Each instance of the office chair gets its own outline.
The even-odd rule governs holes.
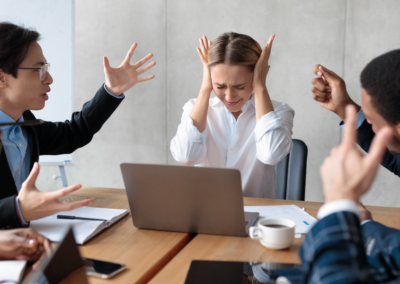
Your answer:
[[[305,197],[305,189],[306,173],[307,159],[308,149],[306,145],[303,141],[297,139],[293,139],[293,148],[291,152],[282,160],[275,166],[276,176],[276,199],[293,200],[297,200],[304,201]]]

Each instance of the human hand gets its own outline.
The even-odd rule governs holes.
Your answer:
[[[46,238],[35,231],[27,228],[28,229],[20,229],[8,230],[0,231],[0,259],[12,259],[32,261],[37,261],[51,244]]]
[[[275,34],[272,34],[269,39],[267,44],[265,45],[259,58],[255,66],[253,78],[253,89],[262,88],[266,88],[266,79],[269,69],[270,69],[269,60],[271,52],[272,46],[273,41],[275,37]]]
[[[358,209],[360,213],[359,218],[360,216],[360,222],[362,222],[366,220],[373,220],[371,212],[366,209],[364,205],[360,202],[358,204]]]
[[[75,185],[53,192],[42,192],[37,189],[35,185],[40,169],[39,165],[36,161],[30,174],[25,182],[23,183],[20,191],[18,197],[21,212],[25,221],[29,221],[38,219],[49,216],[61,211],[69,211],[84,206],[86,206],[93,202],[91,199],[88,199],[71,203],[63,203],[58,199],[69,194],[81,188],[81,185]]]
[[[138,83],[150,80],[156,76],[152,75],[145,77],[137,77],[142,74],[154,66],[156,64],[155,60],[146,66],[138,70],[137,69],[150,59],[154,55],[150,53],[146,56],[133,65],[130,65],[130,61],[135,50],[137,46],[137,43],[134,43],[128,52],[124,60],[121,65],[115,68],[112,68],[109,63],[108,58],[104,56],[103,61],[105,77],[105,85],[108,91],[114,95],[119,96],[131,88]]]
[[[314,74],[318,76],[318,78],[314,78],[312,81],[313,86],[311,90],[313,94],[313,99],[319,103],[322,107],[335,113],[344,121],[345,117],[345,110],[346,106],[350,104],[355,106],[358,112],[361,107],[354,103],[354,102],[350,97],[347,92],[346,87],[344,80],[332,71],[327,69],[321,65],[317,64],[314,68]]]
[[[210,95],[213,88],[210,71],[208,65],[208,58],[209,50],[211,46],[212,42],[208,40],[206,36],[202,36],[204,37],[199,39],[201,50],[198,46],[197,49],[201,61],[203,65],[203,79],[201,89],[210,93]]]
[[[356,138],[357,134],[356,127],[356,108],[353,106],[346,106],[346,117],[347,121],[345,127],[343,141],[339,146],[332,149],[330,156],[326,158],[320,169],[326,203],[336,200],[343,199],[351,200],[358,203],[361,196],[367,192],[375,177],[380,163],[385,152],[387,146],[393,136],[392,130],[388,127],[384,127],[376,134],[369,151],[369,154],[365,156],[359,151],[356,145]]]

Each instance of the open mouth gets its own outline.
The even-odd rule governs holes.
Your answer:
[[[47,101],[49,98],[47,94],[48,93],[45,93],[41,95],[44,100]]]

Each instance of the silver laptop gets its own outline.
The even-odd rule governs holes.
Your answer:
[[[244,212],[244,208],[241,181],[240,171],[233,169],[176,166],[122,163],[121,168],[134,226],[141,229],[145,229],[233,236],[246,236],[250,227],[256,223],[259,213]]]

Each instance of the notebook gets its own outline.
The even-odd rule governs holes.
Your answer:
[[[103,231],[117,222],[130,213],[127,210],[123,209],[95,208],[97,207],[82,207],[71,211],[60,212],[51,216],[40,219],[39,220],[31,221],[30,228],[31,228],[37,231],[53,242],[60,242],[63,238],[66,226],[72,226],[73,228],[74,236],[77,244],[82,245]],[[88,218],[105,219],[110,221],[93,221],[81,220],[57,219],[57,215],[64,215]]]
[[[0,283],[20,283],[21,281],[26,268],[27,261],[23,260],[15,260],[11,261],[0,261]]]
[[[259,220],[267,218],[281,218],[288,219],[296,223],[295,230],[296,235],[301,234],[306,234],[310,229],[317,221],[317,220],[302,209],[295,205],[278,205],[276,206],[244,206],[244,210],[247,212],[258,212],[260,215]]]

